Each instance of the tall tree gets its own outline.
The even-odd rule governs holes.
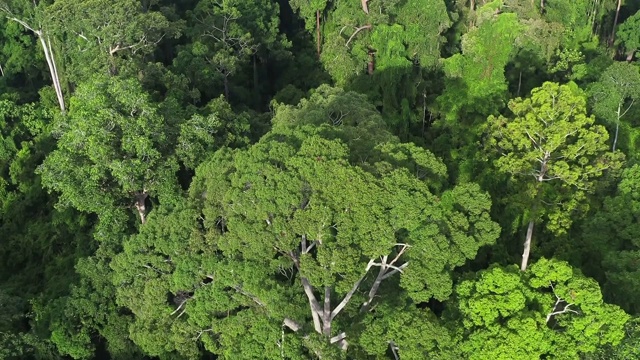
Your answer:
[[[588,192],[592,190],[595,180],[607,169],[620,167],[620,153],[613,154],[606,151],[608,135],[604,127],[594,124],[594,117],[586,115],[586,95],[573,83],[562,85],[546,82],[540,87],[532,90],[530,98],[524,99],[518,98],[510,101],[509,108],[515,116],[511,118],[490,116],[488,120],[490,131],[490,145],[497,150],[495,164],[500,171],[511,175],[518,185],[518,192],[528,223],[520,270],[525,271],[528,263],[535,224],[544,215],[547,219],[547,228],[557,233],[563,233],[570,224],[572,212],[578,210]]]
[[[609,66],[600,77],[600,81],[592,85],[590,89],[590,93],[594,101],[593,106],[594,113],[599,116],[614,124],[615,124],[615,133],[612,145],[612,151],[616,150],[621,119],[626,115],[640,97],[640,69],[635,65],[624,62],[616,62]]]
[[[164,196],[168,199],[175,195],[177,163],[172,155],[171,140],[167,138],[164,120],[135,79],[126,80],[97,76],[91,81],[80,86],[72,99],[69,115],[58,119],[58,149],[49,154],[37,172],[42,175],[42,182],[45,187],[60,193],[60,204],[70,205],[81,211],[103,215],[112,212],[119,212],[122,207],[134,206],[143,224],[147,213],[146,204],[148,196]]]
[[[216,71],[222,79],[225,98],[229,100],[231,89],[230,79],[245,65],[251,60],[254,59],[254,83],[257,75],[257,66],[255,56],[266,49],[276,49],[279,45],[286,46],[286,42],[278,33],[279,22],[278,18],[279,10],[277,4],[267,0],[262,0],[258,3],[249,3],[239,0],[226,0],[221,2],[214,0],[201,0],[190,14],[193,28],[190,34],[193,40],[192,52],[195,56],[204,58]]]
[[[399,293],[415,304],[448,297],[453,287],[449,271],[474,256],[480,247],[494,241],[500,230],[488,217],[489,199],[476,185],[469,184],[434,193],[430,190],[437,178],[416,176],[415,172],[386,160],[372,164],[376,175],[349,163],[349,148],[339,140],[327,140],[322,136],[332,125],[318,127],[284,128],[268,134],[257,144],[245,151],[220,151],[208,162],[200,167],[191,189],[191,202],[199,209],[182,211],[183,221],[171,220],[183,230],[172,230],[167,221],[159,219],[152,227],[165,227],[162,232],[149,228],[125,245],[125,252],[114,261],[121,302],[136,314],[136,341],[153,355],[195,347],[192,338],[201,341],[208,350],[226,358],[251,357],[306,356],[337,357],[344,350],[357,351],[362,319],[384,302],[394,303]],[[415,158],[423,169],[438,172],[443,168],[434,157]],[[391,159],[403,158],[402,146],[381,146],[377,149]],[[172,304],[164,297],[140,295],[166,292],[172,293]],[[163,328],[169,324],[173,335],[167,337],[154,329]],[[393,306],[386,317],[406,308]],[[203,224],[195,228],[199,214],[203,214]],[[163,232],[171,232],[160,241],[156,236]],[[210,255],[201,257],[200,250]]]

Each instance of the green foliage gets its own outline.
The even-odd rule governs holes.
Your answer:
[[[0,0],[0,331],[0,358],[14,359],[394,359],[637,359],[638,323],[610,302],[637,316],[640,168],[636,165],[640,143],[639,73],[633,55],[639,49],[637,5],[623,3],[614,48],[610,42],[617,1],[504,0],[488,1],[411,0],[327,1],[161,0]],[[512,239],[528,220],[536,232],[533,264],[526,273],[505,265],[519,256],[520,244]],[[623,151],[630,165],[622,172]]]
[[[640,50],[640,10],[633,15],[625,20],[622,24],[620,24],[616,32],[616,44],[623,46],[627,53],[632,53],[636,51]]]
[[[575,84],[561,85],[547,81],[543,86],[532,90],[531,97],[526,99],[518,98],[509,102],[509,107],[515,117],[511,118],[490,116],[488,120],[491,139],[489,145],[497,150],[495,163],[499,171],[511,175],[518,185],[516,190],[519,195],[519,202],[525,209],[533,209],[533,213],[529,215],[529,220],[538,221],[541,215],[545,215],[547,229],[557,233],[563,233],[570,225],[572,212],[579,210],[584,202],[585,196],[593,189],[594,181],[608,169],[615,169],[621,166],[621,153],[610,153],[606,152],[608,136],[604,127],[594,124],[594,117],[586,115],[586,96]]]
[[[462,53],[443,60],[444,70],[446,75],[444,92],[438,99],[441,110],[447,120],[452,122],[458,119],[458,116],[468,112],[488,115],[501,108],[501,104],[506,94],[507,86],[504,74],[504,69],[514,50],[513,44],[518,35],[522,30],[522,26],[518,21],[517,15],[512,13],[504,13],[490,17],[464,35],[462,41]]]
[[[624,326],[629,317],[617,306],[604,303],[597,283],[574,270],[566,263],[542,258],[525,273],[521,272],[514,266],[504,268],[495,266],[479,273],[475,279],[463,281],[456,289],[457,307],[455,315],[463,326],[459,331],[463,339],[460,347],[466,359],[509,359],[549,357],[568,359],[578,359],[581,355],[592,353],[604,345],[617,345],[624,338]]]
[[[332,76],[338,85],[344,86],[366,71],[368,62],[374,57],[376,71],[387,69],[400,69],[413,66],[412,62],[417,65],[426,68],[436,67],[440,52],[440,48],[444,41],[442,35],[451,25],[445,2],[438,0],[421,0],[403,3],[397,2],[387,2],[371,6],[370,14],[365,14],[357,1],[337,4],[331,12],[326,25],[321,57],[327,70]]]
[[[375,276],[367,275],[375,260],[396,258],[396,267],[405,264],[399,281],[391,279],[378,289],[374,302],[394,301],[395,294],[404,293],[414,304],[434,298],[445,300],[453,290],[450,269],[462,265],[483,246],[492,243],[500,231],[488,217],[489,199],[476,185],[470,184],[431,194],[429,177],[421,178],[408,169],[382,160],[370,166],[382,170],[373,174],[349,163],[350,151],[348,145],[337,139],[328,139],[323,136],[349,130],[351,125],[287,126],[284,116],[306,111],[324,123],[322,105],[313,113],[311,101],[294,108],[284,106],[278,111],[275,129],[255,145],[244,151],[219,151],[199,168],[190,190],[190,201],[199,209],[179,208],[164,215],[153,213],[141,234],[127,241],[123,252],[114,259],[114,283],[118,288],[118,302],[136,314],[131,338],[148,353],[154,355],[177,353],[190,358],[197,351],[195,338],[208,350],[224,358],[251,357],[278,358],[283,350],[293,358],[305,357],[307,351],[328,355],[338,350],[316,335],[307,335],[313,330],[307,289],[324,289],[325,301],[335,304],[353,291],[354,297],[334,320],[328,323],[332,336],[345,330],[353,351],[360,351],[357,340],[362,327],[358,309],[369,288],[373,289]],[[413,157],[431,173],[442,175],[443,165],[423,150],[413,148]],[[377,148],[392,161],[402,160],[402,150],[393,144]],[[302,324],[302,331],[281,333],[285,317]],[[417,335],[396,334],[398,343],[407,346]],[[282,350],[275,346],[276,342],[288,344]],[[319,93],[314,102],[322,102]],[[303,117],[314,122],[313,116]]]
[[[127,0],[107,1],[103,0],[61,0],[54,3],[47,11],[52,31],[59,36],[65,36],[65,55],[69,57],[66,69],[70,80],[76,82],[90,79],[95,74],[117,73],[119,65],[118,58],[137,58],[153,52],[164,37],[176,37],[180,35],[180,29],[170,22],[161,12],[143,8],[138,0]]]
[[[602,262],[597,268],[599,273],[605,275],[604,284],[605,295],[608,300],[620,305],[626,310],[633,314],[637,314],[639,309],[635,300],[640,294],[640,284],[637,280],[637,269],[635,265],[639,258],[640,238],[640,195],[640,165],[635,165],[632,167],[624,170],[616,191],[615,196],[605,198],[603,206],[584,227],[582,236],[589,252]]]
[[[174,174],[177,170],[177,163],[171,154],[162,116],[158,115],[155,105],[151,103],[136,80],[96,77],[91,82],[81,85],[72,99],[68,115],[57,119],[58,148],[47,156],[38,171],[42,176],[42,183],[46,188],[60,193],[60,205],[65,206],[69,205],[81,211],[102,215],[119,210],[123,207],[132,206],[135,194],[148,194],[152,196],[164,196],[167,201],[176,193],[176,183]]]
[[[249,115],[245,113],[236,115],[224,98],[220,97],[211,101],[207,106],[204,114],[196,114],[180,125],[180,135],[177,140],[176,154],[187,168],[194,169],[212,153],[219,148],[227,146],[232,147],[239,147],[248,144],[249,140],[247,137],[250,125]]]
[[[615,133],[613,147],[612,149],[615,150],[618,137],[619,128],[621,124],[621,120],[631,109],[636,100],[640,99],[640,70],[634,65],[624,62],[615,62],[602,73],[602,74],[599,82],[592,84],[590,91],[593,101],[593,111],[600,117],[610,123],[615,124]],[[628,149],[629,145],[626,143],[623,149]]]

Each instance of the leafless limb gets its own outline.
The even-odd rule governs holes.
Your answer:
[[[558,315],[571,312],[575,314],[579,314],[579,312],[569,308],[572,306],[574,306],[574,304],[568,302],[557,295],[554,288],[553,283],[549,283],[557,300],[553,307],[552,312],[547,315],[546,320],[548,324],[552,317]],[[563,307],[563,303],[566,304]]]
[[[295,332],[299,331],[303,326],[299,323],[289,318],[285,318],[283,322],[283,325]]]
[[[399,356],[397,352],[399,350],[398,346],[392,341],[389,341],[389,345],[391,350],[394,357],[394,360],[399,360]]]
[[[364,278],[373,264],[373,259],[368,262],[368,263],[365,269],[365,273],[363,275],[354,285],[351,289],[345,296],[341,302],[336,307],[331,313],[331,319],[334,319],[340,312],[348,303],[357,290],[357,289]]]
[[[178,311],[182,309],[182,310],[178,316],[177,315],[176,319],[179,318],[186,310],[186,306],[183,310],[182,308],[191,297],[189,297],[182,301],[182,302],[178,307],[177,309],[173,311],[170,315],[171,316],[175,315]]]
[[[357,34],[361,31],[365,29],[371,29],[372,27],[373,26],[369,24],[358,28],[356,28],[355,32],[352,34],[346,43],[345,46],[348,47],[351,41],[355,36]]]

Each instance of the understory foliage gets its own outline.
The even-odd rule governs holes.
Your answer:
[[[0,0],[0,329],[0,359],[380,359],[638,359],[640,231],[640,4],[622,1],[436,0],[397,1],[245,0],[48,0],[42,1]]]

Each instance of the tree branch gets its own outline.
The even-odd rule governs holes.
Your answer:
[[[372,25],[368,24],[369,25],[365,25],[356,29],[355,31],[350,37],[346,43],[345,46],[348,47],[351,41],[355,36],[357,34],[362,30],[367,29],[371,29],[372,27]]]
[[[365,277],[369,270],[373,264],[373,258],[368,263],[365,269],[365,272],[361,278],[357,281],[349,292],[345,296],[341,302],[336,307],[331,313],[331,319],[334,319],[342,310],[348,303]]]

